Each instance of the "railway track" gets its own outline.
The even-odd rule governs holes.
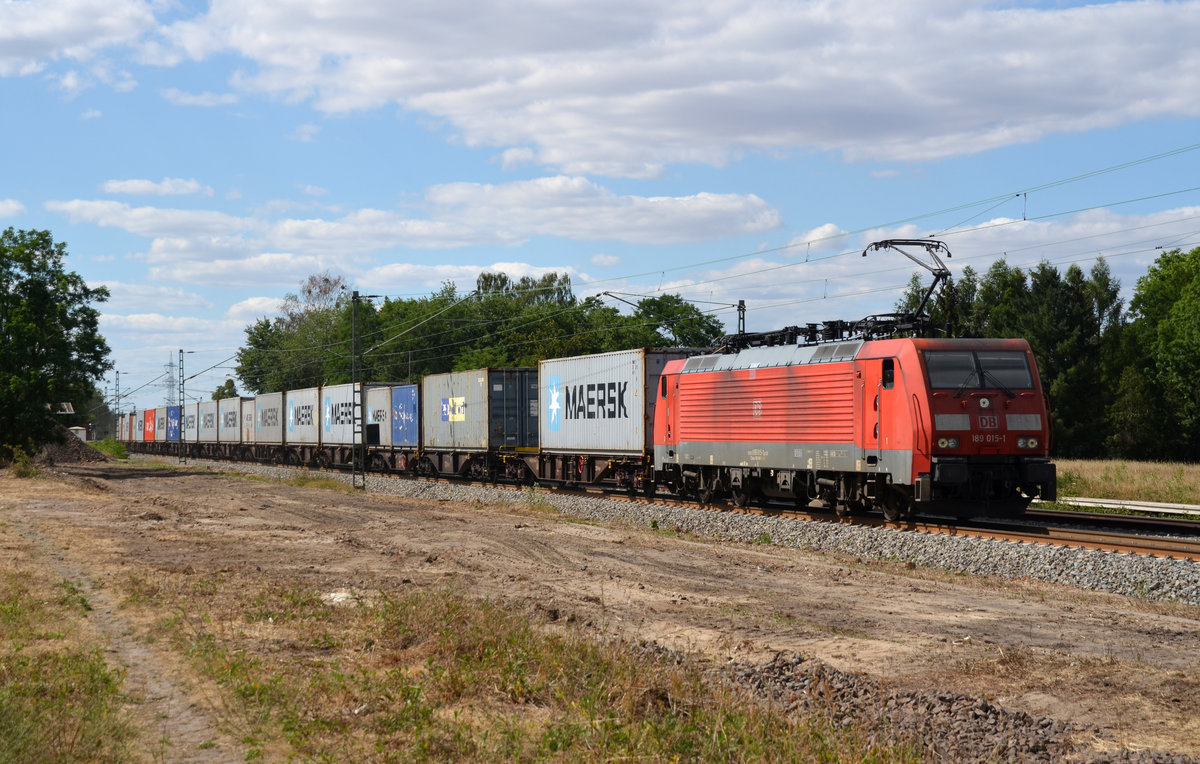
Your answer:
[[[1022,520],[988,520],[968,521],[928,518],[891,522],[874,513],[846,518],[819,507],[750,506],[739,507],[731,503],[715,502],[702,506],[693,501],[668,497],[647,498],[594,490],[556,488],[559,491],[623,501],[790,518],[800,521],[846,523],[930,534],[1105,551],[1193,561],[1200,561],[1200,520],[1162,518],[1057,510],[1031,509]],[[401,475],[372,473],[372,477],[391,480],[416,479],[452,484],[523,491],[526,486]],[[1121,506],[1144,505],[1136,502],[1116,502]],[[285,467],[294,470],[312,471],[305,467]],[[345,474],[344,470],[327,470],[335,474]],[[214,460],[194,459],[203,462]]]

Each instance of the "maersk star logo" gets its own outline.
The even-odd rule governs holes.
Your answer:
[[[551,376],[548,381],[548,428],[552,431],[559,431],[561,427],[561,378],[558,376]]]

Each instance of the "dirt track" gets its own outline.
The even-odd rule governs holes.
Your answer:
[[[777,651],[792,651],[880,679],[889,687],[945,690],[987,697],[1010,709],[1097,726],[1121,746],[1200,754],[1200,608],[1162,605],[1026,582],[990,581],[767,546],[733,546],[642,529],[581,524],[538,505],[516,510],[284,486],[201,472],[163,471],[123,463],[65,466],[49,481],[0,477],[1,518],[39,551],[38,562],[82,584],[96,608],[95,627],[115,660],[130,666],[128,683],[156,708],[166,736],[192,742],[220,738],[204,715],[204,699],[190,696],[184,668],[142,640],[147,624],[127,621],[107,584],[134,571],[224,572],[305,584],[323,592],[386,590],[453,579],[473,594],[516,602],[598,630],[703,653],[717,660],[766,660]]]

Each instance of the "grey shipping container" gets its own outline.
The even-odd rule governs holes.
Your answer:
[[[422,382],[423,445],[426,449],[457,451],[482,451],[505,448],[536,448],[538,435],[537,424],[537,372],[531,368],[511,368],[507,369],[483,369],[426,376]]]
[[[258,444],[279,445],[283,443],[283,433],[285,421],[283,410],[283,392],[259,394],[255,399],[254,432],[254,442]]]
[[[539,365],[539,380],[541,404],[540,442],[545,453],[637,455],[653,451],[653,421],[659,381],[665,364],[669,361],[693,356],[696,351],[680,349],[636,349],[562,359],[543,360]]]
[[[202,443],[213,443],[218,441],[218,401],[212,400],[198,402],[198,441]]]
[[[240,443],[242,438],[241,426],[242,408],[242,402],[247,399],[240,397],[222,399],[218,401],[218,441],[224,443]]]
[[[307,388],[307,389],[287,391],[285,407],[287,413],[286,442],[291,444],[319,445],[320,415],[318,404],[319,388]]]

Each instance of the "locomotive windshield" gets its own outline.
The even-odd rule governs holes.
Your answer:
[[[935,389],[954,389],[959,390],[984,388],[1015,389],[1032,389],[1033,382],[1026,354],[1017,351],[979,350],[964,350],[960,351],[928,351],[924,354],[931,387]]]

